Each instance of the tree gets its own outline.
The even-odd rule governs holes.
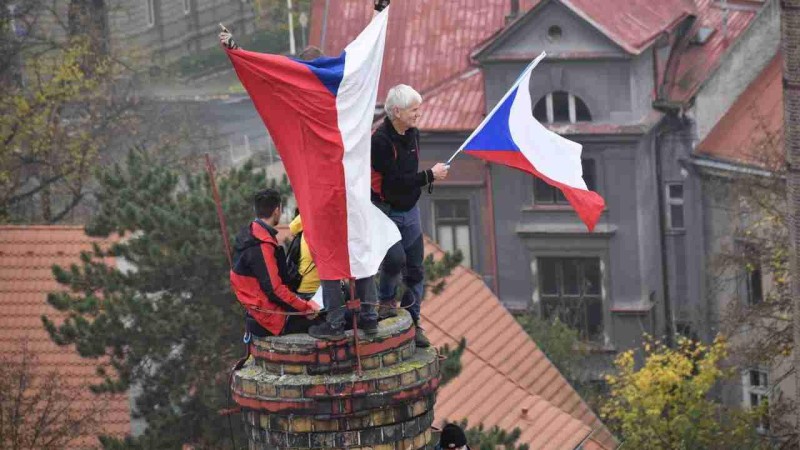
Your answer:
[[[756,425],[766,413],[766,406],[749,411],[727,408],[710,398],[712,388],[731,374],[720,365],[727,356],[727,344],[719,337],[709,346],[680,337],[674,350],[657,341],[645,343],[643,365],[637,369],[633,350],[620,353],[615,362],[618,374],[605,377],[611,389],[608,399],[600,414],[630,448],[645,448],[654,450],[693,449],[756,449],[769,447],[756,430]]]
[[[37,369],[37,359],[25,341],[20,341],[19,351],[21,358],[0,357],[0,447],[7,450],[55,450],[78,444],[82,440],[93,439],[93,435],[99,431],[99,419],[105,410],[105,401],[101,398],[93,398],[87,401],[88,387],[75,386],[67,383],[57,369],[44,373]]]
[[[133,112],[135,102],[130,94],[131,84],[124,81],[123,76],[132,74],[124,64],[107,53],[105,43],[105,10],[95,8],[97,1],[73,0],[66,6],[55,1],[35,0],[28,2],[0,1],[0,29],[5,35],[0,46],[0,86],[4,92],[0,99],[0,222],[18,220],[53,223],[63,220],[85,199],[93,168],[116,139],[133,134],[138,119]]]
[[[440,370],[440,386],[443,386],[460,374],[462,367],[461,358],[466,348],[467,343],[466,338],[462,337],[457,347],[452,349],[446,344],[439,349],[439,354],[445,358],[441,363]]]
[[[528,313],[517,318],[518,322],[547,357],[558,369],[565,378],[575,385],[581,381],[581,374],[582,364],[587,353],[585,345],[581,342],[579,332],[556,318],[551,321],[541,318],[538,314]]]

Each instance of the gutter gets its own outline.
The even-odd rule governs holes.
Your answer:
[[[775,172],[747,165],[732,163],[714,159],[700,158],[694,158],[694,157],[689,160],[689,164],[702,168],[723,171],[743,175],[757,176],[769,178],[776,176]]]

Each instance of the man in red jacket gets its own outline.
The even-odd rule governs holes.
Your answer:
[[[306,333],[311,325],[319,322],[315,320],[319,309],[315,303],[301,299],[291,292],[284,282],[286,271],[285,263],[286,259],[284,250],[276,238],[277,232],[274,227],[278,224],[281,214],[281,196],[275,189],[266,189],[255,194],[254,207],[257,218],[237,234],[234,256],[234,265],[230,275],[231,283],[239,301],[247,310],[246,322],[248,331],[257,336],[278,335],[296,333]],[[286,312],[299,313],[292,315],[281,314]]]

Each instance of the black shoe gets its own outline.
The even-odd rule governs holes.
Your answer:
[[[381,303],[378,307],[378,320],[383,320],[389,318],[398,316],[398,309],[394,303]]]
[[[359,329],[364,331],[365,334],[370,335],[375,335],[378,331],[378,319],[372,319],[371,320],[365,319],[359,319],[358,324]]]
[[[334,328],[330,326],[327,322],[323,322],[323,323],[311,326],[308,331],[308,334],[313,337],[319,339],[328,340],[332,341],[345,339],[345,332],[343,327],[338,328]]]
[[[416,325],[415,335],[414,339],[416,347],[421,348],[426,348],[430,347],[431,343],[425,335],[423,329]]]

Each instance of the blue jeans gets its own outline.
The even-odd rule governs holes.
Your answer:
[[[424,269],[423,265],[424,247],[419,208],[416,206],[407,212],[390,210],[388,215],[398,227],[401,235],[401,240],[389,249],[381,267],[380,281],[378,289],[378,296],[381,303],[390,303],[396,296],[398,282],[402,274],[406,289],[400,305],[407,308],[415,323],[419,321],[421,301],[424,295]]]
[[[344,326],[346,320],[352,317],[345,307],[344,300],[344,295],[340,280],[321,280],[324,307],[326,311],[326,321],[333,328],[337,329]],[[355,285],[355,290],[357,298],[361,300],[360,318],[364,320],[377,320],[377,313],[375,307],[377,293],[373,276],[356,280]]]

